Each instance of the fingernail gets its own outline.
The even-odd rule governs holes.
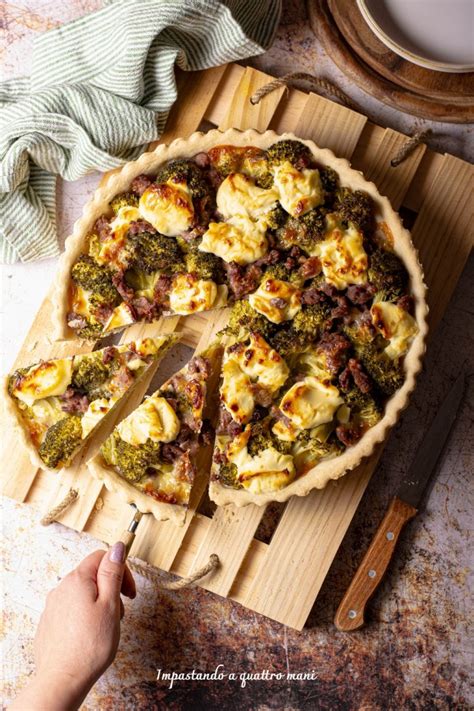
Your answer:
[[[122,564],[125,560],[125,546],[123,542],[119,541],[112,546],[109,551],[109,557],[110,561],[115,563]]]

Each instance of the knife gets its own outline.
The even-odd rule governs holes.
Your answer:
[[[434,419],[412,463],[388,509],[335,615],[334,622],[337,628],[342,631],[352,631],[364,626],[364,614],[367,603],[378,587],[394,553],[396,544],[404,525],[416,515],[425,490],[453,426],[462,400],[465,388],[465,377],[462,373],[457,379]]]
[[[131,506],[134,510],[134,514],[127,529],[123,532],[119,539],[124,543],[125,547],[125,559],[128,557],[130,550],[135,539],[136,534],[136,530],[141,519],[143,515],[136,507],[133,503]]]

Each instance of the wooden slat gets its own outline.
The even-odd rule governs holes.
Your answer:
[[[425,272],[425,278],[428,288],[429,320],[431,329],[436,328],[447,306],[464,267],[473,245],[474,170],[473,166],[451,155],[445,155],[440,169],[422,206],[412,231],[412,236]]]
[[[330,148],[337,156],[350,159],[366,122],[366,117],[346,107],[341,106],[314,94],[310,94],[299,119],[296,125],[295,133],[302,138],[312,139],[319,147]]]
[[[372,181],[376,184],[380,194],[387,196],[395,210],[399,208],[421,161],[426,149],[424,144],[417,146],[413,153],[404,160],[398,167],[391,167],[391,159],[407,141],[407,136],[387,128],[377,150],[371,152],[371,158],[365,173],[366,178]]]
[[[263,563],[254,578],[249,591],[243,602],[252,609],[297,629],[302,629],[319,590],[368,483],[375,463],[373,458],[339,481],[331,483],[321,491],[315,490],[304,498],[293,497],[288,504],[270,543]]]
[[[264,100],[253,106],[250,102],[250,98],[256,90],[268,83],[269,76],[248,66],[241,77],[238,85],[229,98],[227,112],[219,125],[220,130],[224,130],[234,127],[243,130],[251,128],[261,131],[266,130],[284,92],[284,87],[279,88],[267,96]]]

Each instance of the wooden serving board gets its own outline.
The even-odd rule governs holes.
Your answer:
[[[307,5],[311,27],[322,43],[327,53],[344,73],[363,89],[383,102],[397,109],[428,119],[458,123],[468,123],[474,121],[474,72],[464,73],[447,73],[431,70],[417,65],[401,57],[384,45],[372,31],[359,10],[356,0],[308,0]]]
[[[296,90],[272,92],[254,107],[248,100],[253,92],[273,78],[252,69],[233,64],[202,72],[179,75],[179,98],[170,115],[163,142],[186,136],[203,126],[272,129],[280,133],[292,131],[347,158],[388,196],[396,209],[406,207],[414,217],[413,238],[420,255],[429,288],[430,322],[433,329],[442,317],[471,249],[472,166],[452,156],[437,154],[420,145],[400,167],[390,168],[390,158],[406,140],[406,136],[370,123],[365,116],[316,95]],[[372,457],[340,480],[303,498],[294,498],[287,502],[269,544],[256,540],[255,533],[265,510],[253,505],[242,509],[218,508],[211,516],[198,510],[205,498],[206,470],[210,456],[209,450],[201,452],[200,473],[187,520],[182,528],[144,516],[130,554],[166,571],[185,576],[207,561],[211,553],[217,553],[222,566],[202,581],[202,586],[294,628],[302,629],[381,454],[381,447]],[[94,438],[80,462],[57,475],[36,470],[3,425],[2,492],[18,501],[39,504],[45,512],[61,500],[72,484],[79,489],[79,497],[60,518],[62,523],[79,531],[85,531],[108,543],[115,541],[131,517],[131,508],[90,477],[83,463],[97,447],[104,431]],[[225,311],[212,314],[168,318],[155,325],[134,325],[123,333],[122,340],[174,330],[184,331],[186,344],[202,350],[225,321]],[[69,354],[78,350],[77,342],[57,344],[47,339],[51,310],[50,298],[45,299],[18,356],[16,366],[29,364],[40,358]],[[146,382],[124,407],[121,414],[137,404],[148,386]]]

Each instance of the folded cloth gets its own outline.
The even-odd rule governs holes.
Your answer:
[[[102,171],[117,167],[139,155],[147,143],[160,137],[170,108],[177,97],[174,64],[187,71],[200,70],[262,53],[272,43],[281,10],[281,0],[149,0],[117,0],[106,3],[102,9],[40,36],[34,44],[32,76],[0,83],[0,262],[32,261],[59,254],[55,220],[55,190],[57,173],[66,180],[75,180],[93,170]]]

